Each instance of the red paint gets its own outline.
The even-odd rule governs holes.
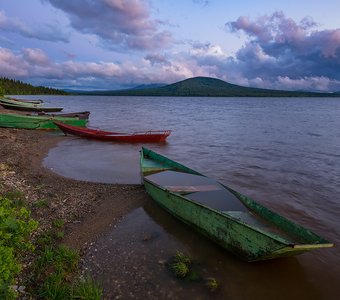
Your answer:
[[[127,142],[133,143],[142,142],[164,142],[169,135],[171,134],[171,130],[155,131],[146,131],[130,133],[114,132],[105,131],[99,130],[68,125],[58,122],[53,122],[66,134],[70,134],[91,139],[95,139],[108,141]]]

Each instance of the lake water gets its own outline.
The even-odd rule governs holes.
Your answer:
[[[331,299],[340,295],[339,279],[340,275],[340,197],[340,99],[331,98],[165,98],[151,97],[41,96],[47,105],[61,105],[65,111],[91,110],[89,126],[114,131],[131,131],[172,129],[172,134],[164,144],[150,144],[145,146],[217,180],[242,193],[321,235],[335,244],[335,248],[319,250],[293,258],[257,264],[243,264],[208,246],[201,247],[205,259],[213,252],[208,264],[217,265],[220,260],[228,264],[235,276],[231,276],[227,271],[219,271],[218,276],[227,278],[229,291],[223,291],[232,299],[239,299],[236,295],[243,295],[243,299],[257,299],[275,295],[283,296],[299,295],[306,299]],[[70,136],[50,152],[44,163],[47,167],[64,176],[84,180],[111,183],[139,183],[138,151],[142,145],[137,145],[91,141]],[[144,209],[138,213],[148,219],[150,215],[156,224],[163,228],[163,233],[171,231],[171,238],[197,256],[197,249],[182,238],[181,225],[168,226],[161,223],[164,218],[159,218],[155,208]],[[126,217],[133,223],[133,218]]]

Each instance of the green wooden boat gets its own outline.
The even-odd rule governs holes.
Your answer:
[[[0,97],[0,104],[18,105],[28,107],[40,107],[43,105],[39,102],[37,103],[35,102],[26,102],[13,99],[2,97]]]
[[[40,106],[36,104],[13,104],[5,103],[0,101],[0,105],[6,109],[22,111],[42,112],[58,112],[62,110],[64,109],[60,107],[46,107]]]
[[[21,99],[11,97],[3,96],[4,97],[0,97],[0,100],[5,99],[14,101],[22,103],[41,104],[44,102],[42,99],[31,100],[23,99]]]
[[[144,185],[147,191],[154,200],[173,215],[188,224],[232,253],[247,261],[256,261],[296,255],[315,249],[334,246],[330,242],[301,226],[272,211],[258,203],[220,183],[213,180],[199,173],[148,149],[142,147],[140,159],[142,177]]]
[[[88,120],[83,118],[77,117],[52,116],[48,115],[35,115],[37,116],[4,113],[0,113],[0,127],[14,128],[27,129],[39,129],[56,130],[60,130],[54,123],[55,121],[64,123],[70,125],[84,127],[86,126]]]

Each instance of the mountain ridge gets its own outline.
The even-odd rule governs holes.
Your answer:
[[[248,87],[241,86],[229,83],[219,79],[208,77],[194,77],[170,84],[154,88],[137,88],[118,90],[99,91],[85,92],[80,94],[93,95],[122,96],[163,96],[194,97],[340,97],[340,94],[334,93],[320,93],[316,92],[294,91],[267,89]]]

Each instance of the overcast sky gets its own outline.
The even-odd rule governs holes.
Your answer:
[[[267,88],[298,90],[340,91],[340,0],[334,0],[176,0],[0,0],[0,75],[39,85],[60,88],[87,89],[116,89],[151,83],[171,83],[191,77],[200,76],[214,77],[239,85]]]

